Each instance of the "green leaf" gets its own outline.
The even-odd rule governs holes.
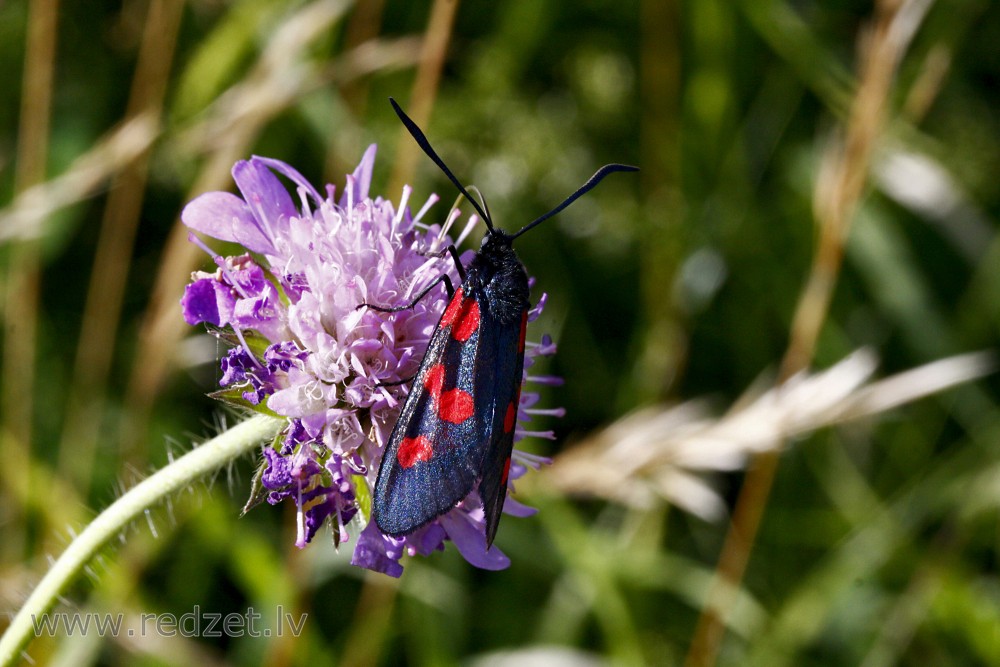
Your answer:
[[[268,466],[268,462],[262,458],[251,481],[251,488],[249,496],[244,506],[241,511],[241,516],[245,515],[255,507],[264,501],[269,491],[263,484],[262,478],[264,473]],[[272,448],[278,444],[281,437],[281,432],[272,441]]]
[[[360,511],[366,519],[370,520],[371,512],[372,498],[369,489],[366,476],[355,474],[351,476],[355,489],[355,500],[358,505]]]
[[[272,344],[271,341],[253,329],[248,329],[241,332],[248,348],[251,352],[258,360],[262,359],[265,351]],[[243,344],[233,331],[222,329],[215,329],[211,332],[221,340],[234,346],[240,346]]]
[[[253,404],[243,397],[243,392],[250,388],[249,383],[242,383],[242,384],[231,386],[225,389],[207,394],[212,398],[234,407],[246,409],[264,415],[280,419],[284,419],[284,417],[267,408],[266,403]]]

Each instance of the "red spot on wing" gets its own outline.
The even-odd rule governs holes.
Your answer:
[[[504,420],[504,432],[509,433],[513,430],[516,420],[517,412],[514,401],[511,401],[508,405]]]
[[[424,376],[423,385],[428,392],[433,396],[439,418],[443,420],[456,424],[462,423],[474,413],[474,402],[472,396],[466,391],[457,388],[446,391],[442,391],[445,379],[445,369],[443,364],[439,363],[432,366]]]
[[[501,483],[501,487],[507,484],[511,462],[511,458],[507,457],[505,461],[502,476]]]
[[[451,335],[455,340],[464,342],[470,338],[475,332],[479,326],[480,322],[480,308],[477,300],[469,298],[463,301],[461,312],[452,329]]]
[[[397,452],[397,459],[403,468],[409,468],[419,461],[429,461],[433,454],[433,446],[431,440],[425,436],[421,435],[414,438],[405,438],[403,439]]]
[[[424,378],[423,383],[424,387],[436,398],[440,396],[443,388],[445,370],[443,364],[439,363],[431,367],[427,372]]]
[[[518,347],[518,352],[523,353],[525,348],[526,330],[528,314],[527,310],[524,310],[522,316]]]
[[[452,325],[461,312],[464,299],[463,289],[459,288],[454,294],[452,299],[446,309],[440,321],[439,326],[443,327]]]
[[[474,411],[474,403],[471,395],[463,390],[457,388],[442,393],[438,403],[438,414],[441,419],[455,424],[459,424],[471,417]]]

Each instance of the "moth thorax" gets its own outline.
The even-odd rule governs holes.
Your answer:
[[[529,303],[528,280],[524,268],[516,256],[512,256],[509,261],[503,262],[486,286],[485,291],[494,315],[499,322],[509,324],[520,320],[523,311],[527,308]]]

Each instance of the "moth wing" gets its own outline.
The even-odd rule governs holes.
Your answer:
[[[481,469],[479,492],[485,511],[487,547],[491,545],[496,534],[507,491],[507,482],[523,374],[524,341],[528,310],[524,309],[519,322],[496,326],[492,344],[484,348],[484,352],[488,350],[491,354],[483,354],[481,362],[492,366],[492,372],[478,374],[484,378],[490,376],[491,384],[477,393],[477,410],[490,415],[489,439]]]
[[[373,517],[382,533],[398,536],[410,533],[451,509],[473,490],[485,455],[492,415],[482,414],[478,408],[477,385],[474,378],[485,338],[481,335],[487,324],[475,299],[465,298],[461,289],[455,293],[432,338],[383,456],[376,483],[373,501]],[[476,326],[469,336],[459,339],[452,333],[472,323],[472,310],[475,310]],[[458,310],[457,316],[448,317],[454,308]]]

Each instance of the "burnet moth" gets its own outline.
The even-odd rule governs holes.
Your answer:
[[[493,544],[504,503],[522,380],[529,293],[527,273],[512,246],[514,239],[558,213],[614,171],[637,171],[636,167],[618,164],[605,165],[561,204],[511,235],[494,226],[488,211],[471,196],[431,146],[423,132],[390,97],[394,111],[422,150],[430,157],[477,212],[488,228],[480,249],[466,268],[462,266],[455,246],[448,247],[462,281],[457,290],[444,273],[410,304],[393,308],[362,304],[382,312],[395,312],[411,307],[441,282],[451,298],[433,334],[384,453],[374,491],[372,515],[380,531],[391,536],[405,536],[447,512],[477,488],[485,511],[487,548]]]

